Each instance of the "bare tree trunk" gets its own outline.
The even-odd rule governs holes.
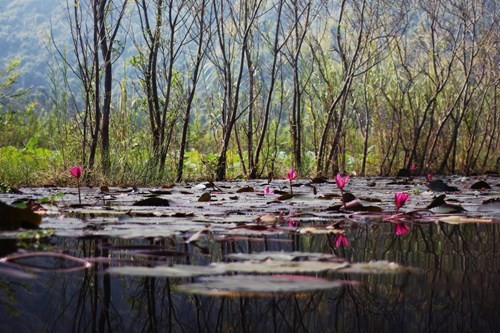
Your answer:
[[[191,112],[196,90],[200,76],[200,69],[205,56],[205,50],[206,44],[210,38],[205,39],[205,31],[206,27],[205,20],[205,15],[207,8],[207,0],[202,0],[199,7],[196,12],[196,17],[198,24],[198,31],[197,50],[193,70],[191,85],[184,114],[182,129],[181,140],[179,150],[179,158],[177,166],[176,182],[182,181],[184,160],[184,156],[187,146],[187,140],[189,123]]]
[[[274,89],[276,81],[276,71],[279,54],[285,42],[279,45],[280,25],[282,15],[283,1],[285,0],[279,0],[276,24],[276,28],[274,36],[273,47],[273,53],[272,64],[270,72],[269,89],[267,93],[264,116],[261,134],[255,151],[254,164],[252,168],[249,168],[249,178],[254,179],[257,177],[259,165],[260,157],[263,147],[264,141],[267,135],[267,131],[268,127]]]

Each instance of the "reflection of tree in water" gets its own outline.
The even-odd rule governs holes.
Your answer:
[[[375,260],[390,260],[410,266],[429,268],[419,274],[399,275],[365,275],[345,275],[344,278],[362,281],[364,285],[355,287],[347,286],[341,292],[342,296],[331,300],[332,305],[338,309],[339,329],[350,331],[404,329],[412,331],[445,331],[453,327],[461,331],[493,331],[493,324],[498,321],[496,311],[499,305],[494,296],[500,291],[497,283],[498,265],[494,257],[495,236],[498,232],[498,225],[464,225],[458,226],[428,224],[430,225],[414,225],[415,231],[404,237],[398,237],[378,228],[370,229],[371,235],[366,237],[367,230],[360,230],[359,234],[352,235],[353,243],[357,247],[352,258],[353,261]],[[337,279],[339,274],[333,274]]]
[[[175,284],[183,281],[164,279],[141,279],[145,297],[137,294],[134,308],[148,309],[148,318],[137,314],[136,319],[147,323],[140,329],[154,331],[161,326],[169,331],[232,332],[280,331],[308,332],[343,331],[394,331],[403,329],[413,331],[439,331],[454,327],[466,330],[492,329],[487,326],[495,324],[493,297],[499,290],[495,281],[496,276],[493,246],[495,235],[490,226],[470,225],[465,226],[433,225],[413,225],[410,233],[401,237],[393,234],[391,225],[381,225],[377,228],[365,226],[355,229],[349,234],[354,248],[345,249],[344,254],[351,261],[389,260],[412,266],[430,268],[417,274],[403,274],[363,275],[331,273],[319,274],[323,277],[361,281],[362,285],[348,286],[327,292],[318,292],[301,295],[286,295],[262,297],[224,297],[190,296],[173,292]],[[323,235],[302,237],[297,244],[295,235],[290,242],[252,242],[248,240],[221,244],[221,250],[223,254],[245,250],[261,251],[265,248],[272,249],[303,250],[320,247],[327,250],[330,239]]]
[[[137,332],[255,332],[398,331],[443,331],[452,327],[464,331],[492,331],[498,319],[498,260],[495,256],[496,237],[499,233],[499,225],[481,225],[413,224],[409,233],[397,236],[391,223],[359,225],[346,230],[352,246],[338,250],[331,247],[332,239],[327,235],[282,235],[263,237],[234,238],[220,242],[212,238],[205,239],[195,246],[170,239],[160,241],[101,239],[62,240],[58,247],[78,257],[87,258],[93,262],[92,269],[64,274],[50,274],[49,297],[43,311],[48,329],[57,330],[62,328],[76,332],[132,331]],[[119,265],[133,265],[184,264],[203,265],[211,261],[225,260],[224,255],[237,252],[258,252],[265,251],[310,251],[333,252],[353,262],[364,262],[372,260],[386,260],[424,269],[418,273],[400,274],[365,275],[330,272],[310,275],[326,278],[362,282],[362,285],[349,285],[328,291],[297,294],[270,294],[263,297],[222,297],[200,296],[176,292],[176,286],[199,279],[146,277],[125,277],[105,274],[107,267]],[[154,250],[153,252],[129,250],[134,247]],[[176,249],[180,254],[172,255],[164,249]]]
[[[67,328],[66,316],[71,317],[71,331],[76,332],[93,332],[116,331],[121,325],[121,319],[116,309],[113,309],[111,301],[111,282],[109,274],[103,274],[110,265],[106,260],[97,260],[93,263],[91,268],[80,272],[76,283],[74,282],[75,276],[56,275],[53,287],[57,294],[61,293],[59,300],[61,303],[58,308],[60,312],[53,325],[54,328],[60,326]],[[91,259],[94,258],[106,258],[109,252],[104,245],[108,243],[106,238],[98,239],[85,239],[79,240],[74,244],[65,244],[70,248],[76,248],[79,253],[75,253],[80,257]]]
[[[21,288],[30,291],[23,283],[16,281],[16,278],[12,278],[5,276],[0,276],[0,311],[7,313],[11,317],[19,317],[20,314],[15,305],[17,302],[15,288]]]

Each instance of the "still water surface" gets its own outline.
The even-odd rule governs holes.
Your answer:
[[[37,246],[44,246],[82,258],[98,258],[89,269],[67,272],[43,270],[30,279],[0,273],[0,332],[361,332],[498,332],[500,328],[500,260],[498,244],[499,224],[469,224],[455,225],[431,223],[411,226],[410,232],[400,236],[394,235],[392,224],[360,225],[347,231],[352,246],[338,249],[333,247],[331,235],[278,235],[221,242],[209,237],[202,248],[167,238],[160,240],[127,240],[105,237],[91,237],[84,239],[65,237],[53,237]],[[417,268],[416,272],[396,274],[370,274],[366,275],[329,272],[311,275],[326,278],[361,282],[326,291],[302,293],[213,297],[176,291],[176,285],[197,280],[191,277],[183,279],[123,276],[106,274],[107,268],[137,262],[145,266],[149,260],[175,264],[203,265],[222,260],[225,254],[236,252],[257,252],[265,251],[299,251],[333,253],[352,262],[364,262],[372,260],[386,260]],[[45,265],[47,258],[29,263]],[[4,249],[8,247],[8,241],[2,240],[0,245]]]

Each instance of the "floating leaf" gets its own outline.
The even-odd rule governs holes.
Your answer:
[[[320,177],[315,177],[311,179],[311,183],[314,184],[319,184],[328,183],[328,179],[327,177],[319,176]]]
[[[474,223],[500,223],[500,220],[499,220],[492,218],[471,218],[464,216],[454,215],[450,215],[452,216],[447,216],[439,218],[439,222],[444,222],[450,224],[455,224]]]
[[[450,204],[446,203],[439,206],[430,209],[433,213],[440,214],[451,214],[464,212],[465,210],[462,206],[458,205]]]
[[[261,231],[272,230],[272,226],[268,226],[259,224],[245,224],[243,225],[239,225],[229,229],[234,229],[232,230],[239,229],[244,229],[257,231]]]
[[[446,196],[445,193],[434,198],[432,201],[426,208],[429,209],[440,206],[441,205],[445,204],[445,200],[444,200]]]
[[[194,212],[176,212],[168,215],[168,216],[181,218],[188,217],[193,217],[195,215]]]
[[[477,210],[481,212],[496,212],[496,213],[500,212],[500,198],[494,198],[492,199],[486,200],[479,206]]]
[[[347,266],[347,263],[311,261],[293,261],[271,260],[264,261],[249,261],[225,263],[216,263],[215,266],[224,268],[227,271],[243,273],[257,273],[261,274],[268,273],[285,273],[289,274],[302,273],[314,273],[328,271],[338,270]]]
[[[436,192],[456,192],[460,190],[456,187],[450,186],[445,183],[441,180],[435,180],[429,182],[425,184],[431,191]]]
[[[150,190],[149,192],[155,195],[171,195],[172,193],[172,191],[170,191],[163,189],[152,189],[154,190]]]
[[[486,189],[491,189],[491,187],[487,182],[480,180],[482,181],[478,181],[471,185],[471,189],[483,190]]]
[[[229,254],[224,257],[227,259],[238,260],[242,261],[247,260],[268,260],[268,259],[285,261],[304,260],[304,259],[322,261],[331,260],[335,260],[340,259],[335,256],[330,254],[317,253],[309,252],[302,252],[294,251],[296,252],[272,251],[264,251],[266,252],[252,253],[235,253]]]
[[[153,197],[138,201],[133,204],[133,206],[157,206],[157,207],[161,206],[163,207],[168,206],[170,205],[169,200],[157,197]]]
[[[10,206],[0,201],[0,230],[15,230],[20,228],[24,228],[29,229],[38,228],[41,222],[42,218],[41,216],[35,213],[29,208],[19,208]]]
[[[300,234],[336,234],[341,233],[344,231],[343,230],[330,227],[318,226],[312,226],[308,227],[304,227],[299,229]]]
[[[337,211],[341,210],[369,212],[381,212],[383,208],[376,206],[364,206],[361,202],[360,200],[356,199],[344,204],[340,204],[329,207],[326,209],[329,210]]]
[[[442,194],[437,197],[435,197],[432,201],[426,208],[433,212],[433,213],[440,214],[446,214],[459,213],[465,211],[465,210],[462,206],[453,204],[446,203],[444,199],[445,199],[446,195]]]
[[[254,188],[250,186],[246,186],[246,187],[241,188],[236,191],[238,193],[253,192],[254,192]]]
[[[272,276],[250,276],[226,276],[202,278],[200,282],[182,285],[178,286],[176,290],[189,293],[216,296],[231,296],[235,297],[244,296],[268,296],[274,294],[311,292],[321,290],[326,290],[340,287],[345,283],[341,281],[331,281],[324,279],[312,277],[271,275]]]
[[[356,201],[356,196],[349,192],[345,192],[342,194],[342,198],[343,202],[349,203],[352,202]]]
[[[293,198],[293,194],[287,193],[280,195],[276,200],[280,201],[287,200]],[[275,193],[278,193],[278,191],[275,191]]]
[[[199,197],[198,202],[207,202],[211,201],[211,197],[210,193],[206,192],[207,193],[204,193]]]
[[[271,214],[265,214],[257,218],[257,221],[262,223],[271,224],[275,223],[277,221],[277,217]]]
[[[135,276],[164,277],[173,278],[189,278],[199,276],[203,276],[224,274],[225,272],[224,267],[206,266],[184,265],[174,265],[172,266],[164,266],[146,267],[130,266],[112,267],[107,270],[107,273],[112,274]]]
[[[400,273],[412,272],[416,270],[413,268],[405,267],[393,262],[385,261],[369,261],[371,262],[359,263],[353,263],[345,267],[338,270],[339,273],[347,273],[370,274]]]

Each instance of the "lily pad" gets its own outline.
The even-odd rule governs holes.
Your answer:
[[[246,186],[246,187],[241,188],[236,191],[238,193],[254,192],[254,188],[250,186]]]
[[[42,218],[41,216],[37,214],[32,212],[31,208],[19,208],[8,205],[0,201],[0,214],[1,218],[0,223],[0,230],[15,230],[21,228],[31,229],[36,228],[40,225]]]
[[[211,196],[210,193],[206,192],[207,193],[203,193],[198,199],[198,202],[209,202],[211,200]]]
[[[320,253],[306,252],[302,252],[294,251],[296,252],[270,251],[254,253],[235,253],[226,255],[225,258],[228,259],[243,261],[246,260],[269,260],[267,259],[286,261],[290,261],[306,259],[313,260],[334,260],[338,259],[336,256],[328,254]]]
[[[479,218],[471,217],[456,215],[450,215],[452,216],[447,216],[439,218],[439,222],[444,222],[450,224],[455,224],[474,223],[500,223],[500,220],[499,220],[492,218]]]
[[[132,205],[135,206],[160,206],[164,207],[166,206],[170,206],[169,200],[157,197],[152,197],[150,198],[144,199],[136,202]]]
[[[353,263],[337,271],[340,273],[345,273],[368,274],[388,274],[413,272],[416,269],[403,266],[393,262],[385,261],[369,261],[371,262],[359,263]]]
[[[348,263],[329,262],[311,261],[300,261],[267,260],[263,261],[246,261],[242,262],[220,263],[213,264],[217,267],[220,267],[228,271],[243,273],[256,273],[263,274],[274,273],[272,274],[281,273],[291,274],[302,273],[314,273],[326,271],[332,271],[347,267]]]
[[[485,201],[478,207],[477,211],[482,212],[492,212],[499,213],[500,211],[500,198],[493,198],[495,199],[490,199]]]
[[[205,266],[183,265],[175,265],[171,266],[164,266],[146,267],[130,266],[112,267],[107,270],[107,274],[112,274],[132,276],[166,277],[171,278],[187,278],[201,276],[216,275],[223,274],[226,272],[223,267],[217,266]]]
[[[281,201],[290,199],[294,197],[294,195],[290,193],[286,193],[281,195],[275,200]],[[278,193],[276,190],[275,193]]]
[[[451,186],[450,186],[439,179],[440,180],[437,180],[431,181],[425,184],[431,191],[436,192],[456,192],[460,191],[457,187]]]
[[[486,189],[491,189],[491,187],[487,182],[480,180],[482,181],[478,181],[471,185],[471,189],[483,190]]]
[[[271,276],[258,276],[249,275],[245,276],[226,276],[202,278],[199,282],[177,286],[177,290],[188,293],[215,296],[231,296],[235,297],[246,296],[261,296],[265,297],[273,294],[296,293],[311,292],[321,290],[327,290],[340,287],[345,283],[338,281],[332,281],[315,277],[270,275]]]

